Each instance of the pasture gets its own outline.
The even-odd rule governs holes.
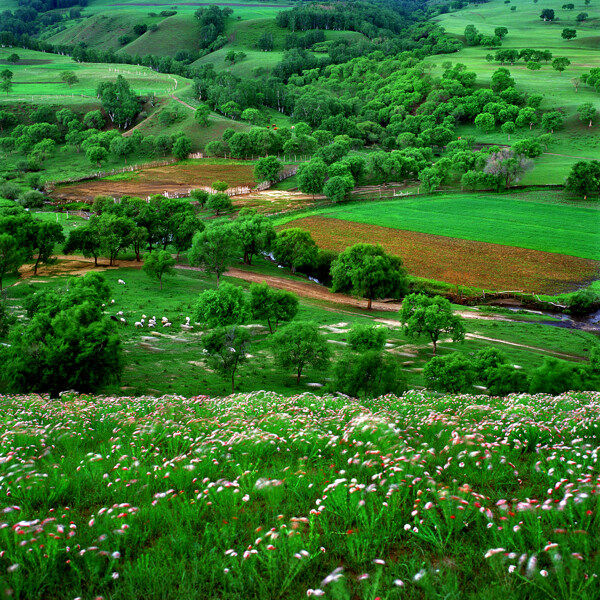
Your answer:
[[[13,81],[14,85],[11,91],[0,95],[0,102],[60,103],[64,104],[97,102],[96,91],[98,83],[105,80],[115,80],[119,73],[125,77],[134,91],[139,94],[145,94],[153,92],[158,95],[162,95],[187,84],[189,80],[173,75],[158,73],[146,67],[114,64],[78,63],[67,56],[38,52],[19,48],[17,52],[21,59],[18,63],[9,67],[14,74]],[[60,74],[64,71],[72,71],[78,76],[79,82],[70,87],[61,81]],[[14,49],[5,48],[0,50],[0,60],[5,61]]]
[[[431,598],[594,600],[600,594],[597,515],[600,484],[596,471],[599,408],[597,393],[571,393],[558,397],[517,395],[506,398],[434,396],[417,392],[365,402],[306,394],[285,398],[266,391],[215,399],[206,396],[157,398],[65,396],[55,401],[43,396],[1,396],[0,491],[10,498],[0,518],[0,593],[19,599],[142,598],[186,599],[192,597],[253,600],[315,596],[389,600]]]
[[[121,382],[103,387],[102,394],[159,395],[167,393],[189,396],[200,394],[226,395],[231,391],[230,382],[211,370],[204,359],[199,341],[205,329],[197,324],[192,332],[181,329],[187,316],[193,317],[193,308],[200,292],[215,288],[215,280],[195,270],[177,269],[175,275],[166,279],[162,290],[141,269],[131,253],[122,256],[116,267],[108,267],[107,261],[100,259],[98,268],[94,269],[93,260],[61,256],[56,264],[40,267],[34,277],[31,265],[24,265],[20,282],[9,289],[9,303],[19,315],[23,313],[22,302],[32,291],[64,288],[70,275],[81,275],[93,269],[104,273],[111,288],[111,297],[116,303],[107,305],[106,314],[126,318],[126,325],[119,325],[119,333],[124,345],[126,365]],[[464,343],[458,344],[440,339],[438,354],[443,355],[459,351],[468,355],[488,346],[500,347],[513,363],[529,372],[541,365],[545,357],[550,356],[573,361],[587,360],[590,350],[599,343],[592,333],[538,323],[541,318],[552,323],[552,317],[523,314],[505,315],[461,308],[468,334]],[[433,353],[428,339],[410,340],[405,336],[398,320],[398,304],[376,304],[376,310],[367,311],[365,300],[355,300],[342,304],[324,288],[318,286],[320,294],[300,295],[299,321],[314,320],[329,341],[334,360],[346,351],[348,328],[355,323],[382,322],[388,329],[387,351],[399,361],[411,389],[423,387],[422,369]],[[330,374],[307,368],[298,385],[292,371],[283,370],[276,363],[266,322],[253,319],[248,325],[252,334],[251,356],[236,376],[236,391],[271,390],[288,396],[328,386]],[[272,276],[278,278],[278,286],[296,291],[295,282],[308,282],[305,277],[294,275],[263,259],[257,259],[248,271],[240,262],[232,265],[237,271],[225,276],[226,281],[247,290],[251,281],[260,282]],[[156,316],[159,322],[164,315],[173,324],[171,328],[134,328],[143,315]],[[5,285],[15,283],[14,278],[7,277]],[[118,285],[118,279],[125,280],[126,286]],[[181,260],[184,267],[187,258],[183,254]]]

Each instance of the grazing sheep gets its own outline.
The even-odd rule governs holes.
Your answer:
[[[189,331],[193,330],[193,326],[192,326],[185,324],[181,324],[180,328],[181,327],[184,331]]]
[[[141,328],[143,327],[143,323],[138,321],[139,322],[135,322],[134,326],[137,328]]]
[[[122,317],[121,316],[120,321],[122,324],[126,324],[126,319]]]
[[[172,324],[169,322],[165,323],[164,322],[163,327],[171,327]]]
[[[116,315],[122,317],[124,313],[122,312],[124,311],[119,311],[115,314],[118,314]]]
[[[118,280],[118,284],[122,285],[126,285],[124,280],[120,279]]]
[[[115,303],[115,299],[112,299],[111,301],[111,305],[114,305]]]
[[[144,313],[142,316],[142,320],[145,320],[147,317]]]
[[[170,321],[169,320],[167,317],[163,316],[161,320],[162,323],[166,323]]]

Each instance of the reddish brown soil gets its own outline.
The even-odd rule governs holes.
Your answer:
[[[176,164],[144,170],[132,174],[132,179],[112,181],[105,179],[98,179],[72,184],[57,187],[52,196],[62,200],[91,202],[97,195],[106,195],[116,197],[127,195],[143,197],[166,192],[173,193],[185,193],[191,188],[203,186],[210,186],[212,182],[219,180],[225,181],[232,187],[254,185],[253,169],[252,165],[218,165],[192,164],[180,165]]]
[[[541,293],[554,293],[571,290],[595,277],[600,269],[600,261],[589,260],[565,255],[414,232],[320,217],[307,217],[290,222],[280,228],[300,227],[309,230],[318,245],[323,248],[340,251],[357,242],[379,243],[389,252],[402,258],[409,273],[416,276],[489,290],[516,290]]]

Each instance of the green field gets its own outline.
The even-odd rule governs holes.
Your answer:
[[[115,80],[118,74],[123,75],[136,93],[141,94],[153,92],[159,96],[186,86],[190,81],[178,76],[158,73],[146,67],[116,64],[77,63],[67,56],[32,51],[19,48],[17,52],[22,61],[9,67],[14,74],[13,80],[14,84],[11,93],[0,95],[0,102],[65,103],[84,103],[97,102],[95,93],[98,83],[104,80]],[[60,74],[64,71],[73,71],[80,80],[71,88],[61,81]],[[0,50],[0,59],[5,61],[14,50],[6,48]]]
[[[546,203],[542,200],[524,200],[513,195],[461,194],[438,194],[433,196],[335,206],[279,217],[276,221],[277,226],[295,219],[313,215],[399,229],[539,250],[570,255],[585,258],[600,260],[600,211],[595,208],[586,208],[573,205],[562,205]]]

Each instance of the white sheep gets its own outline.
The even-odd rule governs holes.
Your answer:
[[[120,279],[118,280],[118,284],[122,285],[126,285],[124,280]]]
[[[120,321],[122,324],[126,324],[126,319],[122,317],[121,316]]]
[[[163,316],[161,320],[162,323],[166,323],[170,321],[169,320],[167,317]]]
[[[111,305],[114,305],[115,303],[115,299],[112,299],[111,301]]]
[[[122,317],[124,313],[122,312],[124,311],[118,311],[116,314],[121,317]]]
[[[154,328],[155,326],[155,322],[151,321],[150,321],[148,325],[149,328]]]
[[[140,328],[143,327],[143,323],[138,321],[139,322],[135,322],[135,324],[134,324],[136,328]]]
[[[147,317],[144,313],[142,316],[142,320],[145,320]]]
[[[181,324],[180,328],[181,327],[184,331],[189,331],[193,330],[193,326],[192,326],[185,324]]]
[[[163,327],[171,327],[172,324],[169,322],[165,323],[164,322]]]

